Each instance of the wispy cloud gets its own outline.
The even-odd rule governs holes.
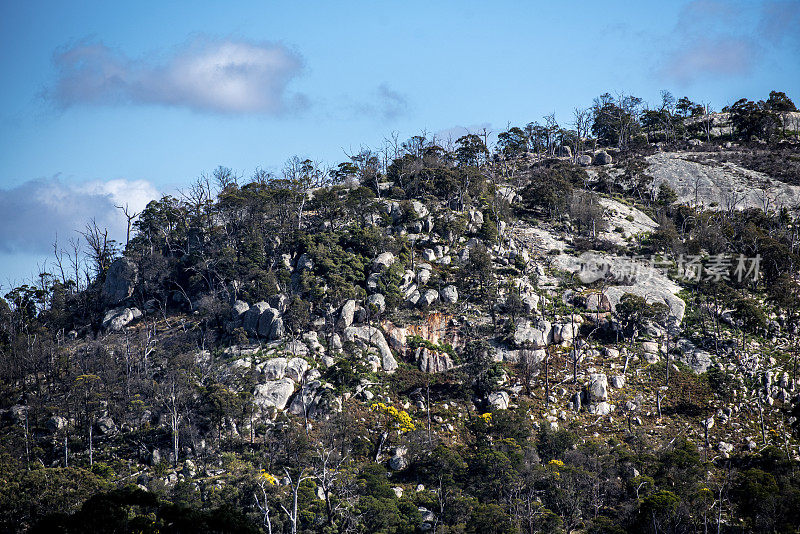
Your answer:
[[[683,84],[687,84],[702,76],[732,76],[748,74],[755,65],[760,51],[757,45],[748,39],[733,37],[705,38],[699,37],[694,39],[685,47],[675,50],[670,54],[662,68],[662,74],[674,81]]]
[[[343,112],[358,116],[366,116],[375,119],[386,121],[393,121],[407,114],[410,110],[410,105],[406,95],[394,89],[388,83],[381,83],[368,94],[356,99],[352,97],[343,97],[342,100],[344,108]]]
[[[116,205],[128,205],[130,211],[139,212],[149,201],[161,196],[150,182],[143,180],[132,181],[121,179],[75,183],[67,182],[56,176],[28,181],[9,189],[0,189],[0,253],[45,253],[50,252],[57,233],[60,241],[75,235],[75,230],[82,230],[90,219],[94,218],[99,226],[107,228],[115,239],[124,239],[126,224],[126,219]]]
[[[280,44],[227,39],[198,38],[159,59],[130,57],[101,43],[83,42],[59,51],[53,56],[57,74],[55,82],[45,93],[60,107],[82,105],[151,104],[189,108],[201,112],[279,114],[306,104],[305,96],[298,93],[291,94],[286,86],[302,72],[303,62],[299,54]]]
[[[397,118],[406,113],[409,107],[406,97],[402,94],[390,88],[387,84],[383,83],[377,87],[377,108],[384,119],[391,120]]]
[[[800,3],[795,0],[752,4],[740,1],[694,0],[683,7],[669,39],[670,44],[657,67],[658,73],[669,81],[687,85],[701,78],[734,77],[751,74],[760,62],[771,52],[770,47],[782,44],[785,39],[794,38],[800,16]]]
[[[792,40],[795,47],[800,48],[800,1],[794,0],[785,0],[783,1],[770,1],[765,3],[757,30],[759,37],[774,44],[779,45],[788,40]]]

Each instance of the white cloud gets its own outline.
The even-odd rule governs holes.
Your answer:
[[[276,115],[306,104],[305,95],[288,93],[287,85],[302,72],[303,64],[301,56],[281,44],[199,38],[169,54],[163,61],[139,58],[132,58],[101,43],[81,43],[56,53],[53,60],[57,70],[56,82],[45,93],[60,106],[67,107],[75,105],[152,104],[190,108],[194,110],[227,113],[259,113]]]
[[[800,15],[800,4],[797,0],[767,1],[764,6],[757,30],[759,37],[775,45],[781,45],[786,41],[790,41],[795,48],[800,48]]]
[[[733,77],[745,75],[751,72],[763,54],[763,48],[754,36],[751,22],[745,14],[742,3],[734,1],[704,0],[694,0],[685,5],[680,11],[677,22],[670,37],[673,44],[665,52],[658,67],[659,74],[665,79],[684,85],[689,84],[700,78],[713,77]]]
[[[128,205],[130,211],[137,212],[142,210],[149,201],[160,197],[159,193],[151,183],[144,180],[131,181],[122,179],[76,183],[65,182],[57,176],[50,178],[35,179],[6,190],[0,190],[0,253],[45,253],[52,250],[52,245],[56,237],[63,242],[75,235],[75,231],[82,230],[93,217],[99,226],[108,228],[111,236],[121,242],[125,238],[126,220],[121,211],[115,205]]]
[[[733,37],[723,37],[719,38],[697,38],[692,40],[689,46],[673,51],[668,57],[662,68],[662,74],[679,83],[686,84],[701,76],[734,76],[747,74],[755,65],[760,52],[757,46],[748,39]]]
[[[410,108],[407,97],[403,94],[393,89],[386,83],[381,83],[371,91],[369,95],[366,95],[357,100],[350,97],[343,97],[344,108],[347,113],[357,116],[365,116],[386,121],[392,121],[407,114]]]
[[[392,89],[385,82],[377,87],[377,105],[379,112],[384,119],[392,120],[404,114],[408,109],[408,103],[406,97],[402,94]]]

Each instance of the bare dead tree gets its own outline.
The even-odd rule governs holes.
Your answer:
[[[573,111],[573,126],[576,132],[575,150],[573,156],[573,160],[576,161],[579,154],[583,147],[584,139],[588,137],[592,119],[591,108],[575,108]]]
[[[292,192],[294,197],[295,208],[297,212],[297,229],[301,228],[306,204],[313,190],[328,184],[329,173],[319,164],[309,159],[302,160],[296,156],[287,161],[283,171],[284,177],[287,180],[289,188]]]
[[[89,249],[88,255],[94,269],[96,276],[102,276],[107,270],[116,253],[116,243],[108,237],[108,229],[98,227],[96,220],[92,218],[83,231],[79,232],[83,237]]]
[[[116,208],[122,210],[124,215],[127,219],[126,240],[126,249],[128,245],[130,240],[130,233],[133,220],[140,214],[136,212],[132,212],[129,210],[129,206],[127,203],[123,206],[119,205],[115,205]]]
[[[289,519],[291,528],[291,534],[297,534],[297,523],[299,515],[298,506],[298,500],[299,488],[304,481],[313,477],[306,468],[301,469],[294,478],[288,468],[284,468],[284,471],[289,481],[289,486],[291,490],[292,498],[291,509],[288,509],[285,505],[281,503],[280,506]]]

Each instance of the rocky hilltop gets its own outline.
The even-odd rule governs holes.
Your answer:
[[[183,200],[167,197],[151,203],[134,222],[134,235],[123,251],[102,243],[87,260],[90,282],[45,275],[41,287],[21,286],[0,301],[2,368],[2,530],[78,532],[102,522],[140,531],[369,532],[593,532],[798,531],[800,428],[798,233],[800,188],[791,168],[800,158],[796,134],[790,126],[760,132],[764,145],[732,122],[732,131],[704,135],[686,128],[700,120],[671,115],[674,125],[651,133],[603,122],[602,108],[595,114],[594,140],[568,135],[537,137],[536,128],[509,128],[492,148],[478,135],[465,135],[449,148],[422,136],[411,139],[385,166],[368,150],[326,173],[310,161],[294,161],[283,178],[233,176],[226,168],[215,171],[216,189],[199,182]],[[786,161],[776,173],[765,162]]]

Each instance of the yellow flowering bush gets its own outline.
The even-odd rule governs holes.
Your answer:
[[[381,402],[375,403],[370,406],[371,410],[387,416],[390,425],[397,428],[397,429],[400,434],[413,431],[416,428],[409,414],[404,410],[399,410],[394,407]]]
[[[548,462],[548,467],[552,468],[553,476],[558,479],[560,479],[560,473],[559,469],[564,466],[564,462],[557,459],[553,459]]]
[[[275,485],[277,484],[277,480],[275,476],[269,473],[265,470],[264,470],[259,474],[259,478],[263,481],[270,485]]]
[[[484,423],[489,424],[492,422],[492,413],[488,412],[490,413],[485,413],[478,416],[482,419]]]

